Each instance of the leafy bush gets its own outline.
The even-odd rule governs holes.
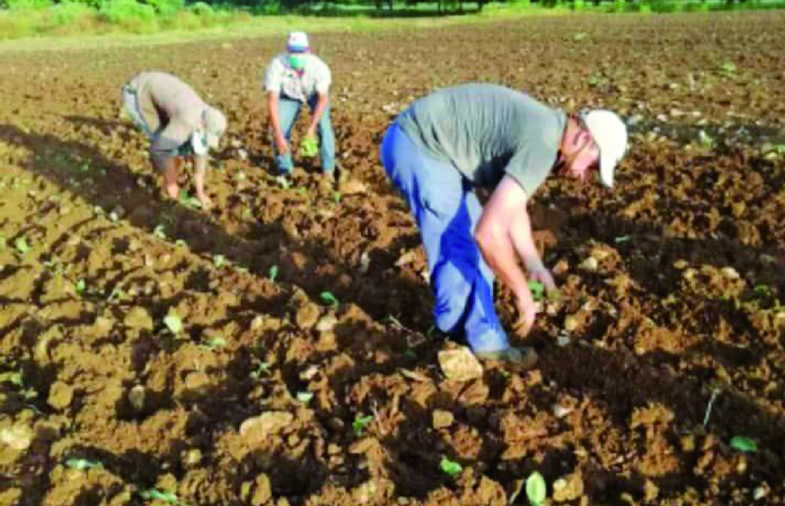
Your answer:
[[[99,12],[102,18],[111,23],[124,24],[135,21],[153,22],[156,17],[156,11],[152,6],[139,3],[134,0],[109,0],[101,5]]]
[[[156,12],[165,16],[170,15],[184,8],[185,4],[185,0],[145,0],[146,4],[153,6]]]

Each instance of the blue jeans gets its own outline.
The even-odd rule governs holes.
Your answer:
[[[321,164],[323,173],[331,173],[335,168],[335,140],[330,118],[330,109],[329,104],[324,111],[317,126],[317,132],[319,140]],[[299,101],[280,95],[279,100],[279,123],[288,143],[293,126],[298,117],[303,104]],[[289,154],[277,155],[275,160],[279,171],[283,174],[290,173],[293,167],[290,148]],[[308,105],[312,113],[318,104],[318,93],[308,98]]]
[[[466,339],[473,351],[498,351],[509,347],[509,342],[495,311],[493,297],[493,272],[485,262],[473,237],[473,232],[482,212],[482,208],[468,180],[450,163],[436,159],[413,143],[396,122],[386,132],[381,149],[381,160],[389,177],[406,198],[418,225],[426,252],[432,290],[435,296],[434,315],[437,327],[445,333],[456,334]]]

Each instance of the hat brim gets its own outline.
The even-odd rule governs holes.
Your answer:
[[[310,47],[304,46],[288,46],[287,49],[290,53],[304,53],[308,51]]]
[[[609,156],[603,156],[602,151],[600,154],[600,179],[603,185],[609,188],[613,187],[614,183],[614,179],[616,163],[616,160]]]

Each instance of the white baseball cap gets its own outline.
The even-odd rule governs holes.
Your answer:
[[[626,152],[628,136],[626,126],[619,116],[612,111],[599,109],[590,111],[581,115],[583,121],[599,148],[600,154],[600,180],[607,187],[612,187],[614,182],[614,174],[616,166]]]
[[[306,52],[309,48],[309,43],[307,35],[305,32],[290,32],[288,36],[287,43],[287,47],[288,51],[293,52]]]

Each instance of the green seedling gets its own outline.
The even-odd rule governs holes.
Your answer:
[[[526,479],[526,491],[527,497],[531,506],[542,506],[547,496],[547,490],[546,483],[542,475],[539,472],[535,471]]]
[[[453,478],[459,475],[462,471],[462,466],[458,462],[452,461],[446,457],[442,457],[439,466],[441,471]]]
[[[30,247],[25,237],[20,237],[16,239],[14,244],[16,249],[20,254],[24,254],[30,251]]]
[[[186,189],[181,189],[180,193],[178,197],[179,202],[184,206],[196,209],[200,209],[202,206],[201,202],[197,198],[190,195]]]
[[[735,449],[742,452],[749,453],[754,453],[758,451],[758,447],[756,442],[750,438],[743,436],[734,436],[730,441],[730,446]]]
[[[219,254],[217,254],[213,256],[213,262],[216,268],[219,268],[225,265],[226,261],[224,256]]]
[[[373,419],[373,417],[369,415],[367,416],[360,416],[358,413],[352,423],[352,427],[355,434],[358,437],[362,436],[367,426]]]
[[[711,148],[715,145],[715,140],[703,130],[698,131],[698,140],[701,145],[707,148]]]
[[[140,496],[146,500],[159,500],[168,503],[178,505],[185,506],[185,503],[180,502],[176,494],[172,492],[163,492],[156,489],[149,489],[140,492]]]
[[[78,295],[83,295],[86,290],[86,283],[84,279],[79,279],[75,284],[74,289],[75,287],[75,290]]]
[[[246,208],[243,212],[243,217],[246,218],[251,218],[253,215],[250,209]]]
[[[254,379],[259,379],[261,376],[270,374],[270,364],[267,362],[261,362],[255,370],[250,373],[250,376]]]
[[[733,75],[736,73],[737,69],[736,65],[733,62],[727,61],[720,66],[720,71],[728,76]]]
[[[544,285],[538,281],[530,280],[528,284],[530,290],[534,301],[539,301],[543,300],[544,296]]]
[[[618,244],[630,241],[632,236],[626,235],[622,236],[619,236],[614,239],[614,241],[617,245]]]
[[[163,240],[166,240],[165,227],[163,224],[160,224],[155,227],[153,231],[153,235]]]
[[[756,295],[760,297],[770,297],[773,295],[771,287],[764,284],[760,284],[755,286],[753,290]]]
[[[342,197],[342,195],[340,191],[334,191],[332,196],[334,204],[340,204]]]
[[[163,320],[164,323],[171,332],[176,335],[182,331],[183,327],[182,321],[180,317],[174,312],[170,312]]]
[[[587,38],[588,36],[588,34],[584,32],[577,32],[579,33],[575,33],[572,38],[573,38],[574,41],[581,41]]]
[[[181,239],[177,239],[175,242],[175,246],[178,246],[187,247],[187,244],[185,240]]]
[[[306,158],[311,158],[315,157],[318,153],[318,146],[316,138],[312,137],[305,137],[301,142],[299,156]]]
[[[320,297],[323,301],[334,306],[334,307],[338,307],[340,303],[338,299],[329,291],[325,291],[321,292]]]
[[[311,401],[314,395],[312,392],[306,391],[301,391],[296,394],[296,397],[298,401],[303,403],[307,403]]]
[[[208,341],[204,344],[202,346],[208,349],[212,350],[225,347],[227,344],[224,338],[220,337],[216,337]]]
[[[275,281],[278,275],[279,271],[279,269],[277,265],[273,265],[269,268],[268,273],[268,277],[271,281]]]
[[[66,460],[65,465],[70,468],[79,470],[96,469],[103,469],[103,464],[99,461],[91,461],[86,459],[76,458],[71,458]]]

